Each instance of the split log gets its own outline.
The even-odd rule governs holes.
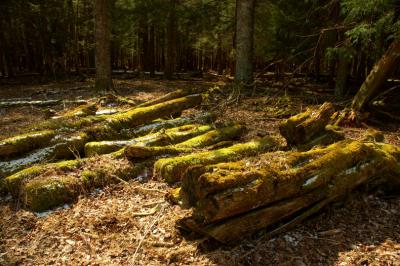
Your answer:
[[[240,125],[235,125],[231,126],[225,127],[213,130],[175,145],[170,145],[162,147],[148,147],[135,145],[131,145],[125,148],[125,156],[130,160],[161,156],[162,155],[174,155],[182,153],[187,153],[195,151],[195,149],[204,148],[211,145],[227,140],[232,139],[239,136],[243,131],[244,127]]]
[[[154,166],[154,175],[161,177],[169,183],[173,183],[182,180],[185,175],[185,170],[190,166],[202,164],[213,164],[221,162],[232,161],[244,156],[249,156],[277,148],[278,144],[277,140],[271,137],[267,137],[246,143],[238,144],[226,148],[210,151],[196,153],[189,155],[178,157],[159,159]]]
[[[62,159],[69,159],[78,156],[83,153],[85,143],[90,139],[86,134],[82,133],[77,134],[72,134],[65,136],[56,136],[51,140],[44,142],[43,146],[46,145],[46,147],[42,147],[20,157],[3,161],[0,161],[0,178],[4,178],[32,165],[38,163],[52,161]]]
[[[334,105],[330,103],[325,103],[317,110],[307,109],[306,111],[290,118],[284,121],[279,127],[280,132],[285,139],[286,139],[289,146],[294,146],[306,144],[308,143],[322,133],[324,133],[325,128],[328,124],[332,122],[331,116],[336,112]]]
[[[208,131],[212,130],[212,125],[185,125],[178,127],[169,129],[156,133],[150,134],[140,137],[129,140],[121,141],[112,141],[90,142],[85,145],[85,154],[87,157],[114,152],[124,147],[129,145],[148,146],[160,146],[178,143],[186,140],[198,135],[200,135]]]
[[[91,136],[94,141],[107,140],[126,140],[156,132],[167,129],[181,126],[191,124],[207,124],[213,121],[214,117],[211,113],[205,112],[206,113],[201,113],[193,117],[182,117],[174,119],[165,120],[161,119],[156,120],[151,123],[132,128],[127,128],[119,130],[115,130],[111,128],[107,127],[99,126],[90,127],[84,130],[84,132]]]
[[[193,207],[193,217],[181,221],[194,230],[199,231],[221,242],[226,243],[263,228],[268,228],[272,230],[282,222],[291,219],[295,220],[300,216],[304,219],[304,213],[321,203],[326,204],[344,195],[359,185],[379,177],[399,184],[400,162],[400,148],[391,145],[379,143],[345,140],[320,149],[316,149],[306,152],[277,152],[264,154],[257,158],[231,163],[226,163],[192,168],[187,171],[188,177],[183,180],[180,197]]]

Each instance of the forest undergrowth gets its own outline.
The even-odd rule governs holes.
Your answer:
[[[386,194],[379,190],[368,191],[368,187],[362,187],[335,205],[330,206],[287,233],[269,239],[265,230],[244,239],[232,246],[224,246],[207,239],[196,239],[176,229],[176,222],[189,212],[167,202],[166,197],[169,188],[164,181],[151,178],[151,168],[143,178],[108,186],[83,195],[76,202],[47,212],[35,213],[26,210],[8,196],[0,199],[0,264],[7,265],[210,265],[399,265],[400,257],[400,198]],[[301,81],[293,81],[296,86],[282,88],[281,84],[260,82],[252,95],[241,99],[239,94],[228,94],[206,102],[201,108],[218,113],[217,123],[231,121],[244,123],[248,131],[240,139],[244,141],[269,134],[278,136],[278,126],[281,121],[304,110],[308,107],[321,104],[325,101],[335,101],[324,86]],[[74,100],[79,99],[93,101],[95,95],[88,89],[93,84],[89,82],[63,82],[40,85],[5,84],[0,87],[0,98],[7,99],[29,98],[36,100],[53,99]],[[213,82],[199,79],[195,81],[115,80],[115,88],[124,96],[138,103],[161,96],[177,88],[197,88],[224,87],[223,81]],[[75,107],[69,103],[46,108],[29,106],[1,109],[0,139],[23,132],[25,128],[49,118],[48,113],[67,111]],[[385,122],[380,124],[368,123],[357,127],[346,127],[343,132],[354,139],[361,138],[368,128],[380,130],[389,144],[400,145],[399,124]],[[184,111],[184,114],[200,112],[198,108]]]

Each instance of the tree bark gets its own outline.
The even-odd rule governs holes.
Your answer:
[[[359,185],[377,177],[387,181],[399,174],[398,164],[400,157],[400,149],[395,146],[379,143],[346,140],[321,149],[301,153],[292,151],[267,153],[252,161],[246,160],[230,163],[225,163],[189,169],[187,173],[188,178],[184,179],[180,193],[180,197],[193,207],[193,213],[192,220],[203,233],[225,243],[242,237],[246,234],[252,233],[260,229],[272,226],[276,226],[284,219],[290,218],[294,219],[322,201],[325,205],[335,199],[344,195]]]
[[[328,124],[332,122],[331,116],[337,111],[333,104],[329,103],[325,103],[317,110],[309,109],[304,112],[290,118],[280,124],[279,129],[282,136],[286,139],[289,146],[295,146],[302,145],[306,144],[321,134],[325,133],[325,129]]]
[[[97,90],[102,91],[107,91],[112,89],[111,68],[111,61],[110,38],[109,8],[108,0],[95,0],[95,22],[96,56],[95,65],[96,63],[96,75],[95,86]]]
[[[253,44],[254,26],[254,22],[255,0],[236,0],[236,15],[237,19],[236,24],[236,64],[235,79],[237,83],[251,84],[253,80]]]
[[[165,74],[165,78],[170,79],[171,79],[173,75],[176,70],[176,61],[177,53],[176,49],[177,45],[176,40],[177,42],[177,27],[176,8],[178,1],[179,0],[170,0],[170,4],[169,8],[170,8],[168,17],[167,32],[167,49],[166,54],[165,71],[164,69]]]
[[[365,106],[371,99],[379,90],[387,79],[390,74],[395,70],[399,63],[400,57],[400,40],[395,40],[390,46],[386,52],[376,64],[369,74],[356,95],[353,100],[352,105],[352,109],[355,111],[361,111]]]
[[[262,138],[264,139],[234,145],[229,147],[211,151],[201,152],[179,157],[161,159],[156,162],[154,166],[154,175],[159,176],[166,180],[168,183],[172,183],[180,181],[185,177],[185,171],[190,167],[196,165],[204,164],[204,165],[235,160],[240,157],[254,155],[258,153],[267,151],[277,147],[278,145],[277,141],[271,137]]]

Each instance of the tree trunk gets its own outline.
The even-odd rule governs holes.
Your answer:
[[[177,29],[176,6],[179,0],[170,0],[170,8],[168,17],[167,34],[167,47],[165,67],[165,78],[170,79],[171,79],[176,69],[176,61],[177,53],[176,49]]]
[[[236,0],[236,14],[237,18],[236,25],[236,69],[235,78],[236,82],[241,82],[245,84],[251,84],[253,80],[253,46],[254,24],[254,20],[255,0]]]
[[[339,50],[338,59],[338,65],[336,78],[335,91],[335,96],[340,97],[340,98],[344,97],[347,91],[347,84],[350,68],[350,60],[346,54],[346,50]]]
[[[352,109],[355,111],[359,111],[363,109],[368,102],[379,90],[387,79],[390,74],[395,70],[399,62],[400,56],[400,40],[395,40],[374,67],[362,85],[360,89],[354,98],[352,104]]]
[[[111,69],[111,61],[110,38],[109,11],[108,0],[95,0],[95,22],[96,26],[95,28],[96,50],[96,58],[95,62],[96,66],[96,78],[95,85],[97,90],[103,91],[107,91],[112,89]]]

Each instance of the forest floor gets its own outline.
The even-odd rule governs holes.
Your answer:
[[[400,265],[400,197],[387,195],[379,191],[366,194],[366,188],[359,189],[340,203],[326,209],[289,232],[268,240],[264,231],[242,240],[233,246],[222,246],[204,239],[196,239],[181,234],[175,227],[176,221],[188,212],[165,202],[165,195],[169,188],[163,181],[155,180],[143,183],[133,180],[127,184],[113,185],[80,198],[76,203],[45,213],[34,213],[21,209],[10,197],[0,198],[0,265]],[[326,100],[335,100],[316,85],[286,91],[278,88],[271,88],[270,84],[260,84],[254,96],[249,97],[237,104],[232,104],[236,98],[227,98],[233,100],[228,104],[227,100],[213,101],[201,108],[210,109],[218,113],[218,121],[233,120],[247,124],[248,132],[242,140],[249,139],[257,135],[278,134],[277,126],[281,120],[300,111],[310,105],[319,104]],[[89,82],[64,82],[41,85],[11,83],[0,85],[0,99],[31,97],[35,99],[89,99],[95,97],[88,88],[93,83]],[[154,80],[115,80],[116,88],[125,96],[142,101],[165,94],[175,88],[224,86],[224,82],[215,82],[200,80],[170,82]],[[0,110],[0,139],[23,132],[24,128],[45,119],[43,108],[20,107]],[[387,142],[400,146],[400,130],[398,124],[370,125],[383,131]],[[346,128],[346,134],[355,138],[361,136],[365,128]],[[57,111],[71,106],[55,106]]]

